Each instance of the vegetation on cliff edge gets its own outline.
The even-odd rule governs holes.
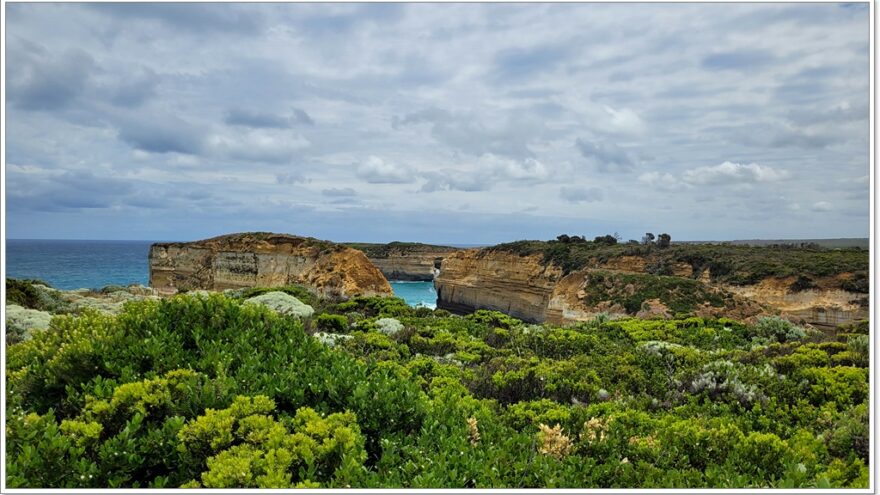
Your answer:
[[[755,284],[768,277],[783,277],[798,276],[812,279],[846,273],[854,274],[853,278],[840,281],[840,288],[855,292],[868,293],[868,251],[856,248],[840,249],[829,249],[818,247],[725,245],[721,244],[673,244],[663,250],[654,245],[632,244],[609,244],[586,241],[578,243],[552,241],[532,241],[526,240],[496,245],[485,250],[515,253],[523,256],[541,254],[545,263],[552,263],[561,268],[565,274],[584,268],[598,267],[612,259],[624,256],[642,257],[646,260],[649,272],[658,275],[671,275],[674,263],[683,263],[690,265],[696,278],[707,269],[712,281],[741,285]]]

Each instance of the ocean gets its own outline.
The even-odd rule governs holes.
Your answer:
[[[155,241],[48,240],[47,240],[6,239],[6,275],[12,278],[40,279],[59,289],[68,290],[83,288],[100,288],[111,284],[120,285],[138,284],[147,285],[149,280],[148,265],[149,246]],[[435,307],[436,295],[432,282],[409,282],[389,281],[396,296],[405,300],[409,305]]]

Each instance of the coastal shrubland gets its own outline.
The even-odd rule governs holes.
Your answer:
[[[278,291],[262,290],[129,301],[117,316],[85,307],[74,314],[56,314],[47,328],[7,348],[7,484],[11,487],[271,488],[300,487],[717,487],[722,488],[867,487],[869,462],[867,325],[817,332],[774,318],[746,324],[732,320],[695,317],[660,320],[600,317],[564,327],[528,324],[499,312],[481,310],[465,317],[409,306],[397,298],[359,297],[342,302],[310,298],[290,288],[281,292],[314,308],[314,315],[289,316],[245,300]]]
[[[615,258],[626,256],[642,257],[647,261],[652,273],[658,275],[672,275],[670,268],[675,262],[689,265],[696,276],[706,271],[713,282],[728,283],[735,285],[748,285],[757,283],[769,277],[798,277],[800,289],[812,287],[814,279],[851,272],[852,278],[844,278],[837,282],[840,288],[859,293],[868,293],[868,260],[867,251],[859,248],[822,248],[817,245],[797,246],[792,245],[756,246],[725,244],[698,244],[672,243],[663,248],[654,243],[642,244],[616,244],[592,241],[574,242],[524,240],[494,246],[486,249],[514,253],[524,256],[539,254],[546,263],[552,263],[562,269],[565,274],[587,267],[597,267]]]

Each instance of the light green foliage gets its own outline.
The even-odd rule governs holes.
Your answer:
[[[300,319],[311,317],[315,310],[310,306],[301,302],[299,299],[284,292],[278,291],[272,291],[245,300],[245,304],[257,304],[265,306],[280,314]]]
[[[179,433],[181,452],[213,453],[206,461],[208,469],[200,475],[200,487],[211,488],[253,487],[260,488],[290,488],[301,482],[339,482],[357,474],[366,457],[364,443],[355,416],[350,413],[337,413],[324,417],[310,408],[300,408],[290,422],[290,427],[272,417],[275,410],[275,402],[264,396],[250,397],[238,396],[229,408],[221,410],[208,409],[205,414],[183,427]],[[186,485],[192,487],[199,486],[195,480]]]
[[[260,304],[243,303],[244,292],[261,297],[280,291],[250,289],[231,295],[181,295],[158,301],[132,301],[115,317],[88,310],[77,316],[57,316],[30,340],[7,348],[7,482],[10,487],[270,488],[303,487],[643,487],[647,488],[866,487],[869,460],[867,334],[857,332],[804,336],[791,324],[776,319],[751,326],[724,319],[599,319],[570,326],[530,325],[493,310],[458,318],[442,311],[414,310],[396,298],[356,298],[342,303],[312,299],[319,312],[306,320],[286,317]]]

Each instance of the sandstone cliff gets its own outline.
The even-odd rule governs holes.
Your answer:
[[[432,281],[443,259],[458,251],[458,248],[415,243],[393,242],[388,244],[375,244],[353,243],[347,245],[364,252],[372,263],[377,266],[386,278],[390,280],[413,281]]]
[[[317,239],[270,233],[245,233],[226,235],[200,241],[180,243],[159,243],[151,246],[149,257],[151,287],[163,293],[173,293],[182,289],[196,289],[219,290],[244,287],[273,287],[295,284],[306,286],[321,296],[333,298],[346,298],[356,295],[392,295],[392,290],[384,276],[360,251]]]
[[[748,320],[760,315],[778,313],[803,322],[823,326],[845,324],[868,317],[867,294],[846,288],[859,286],[859,277],[846,271],[826,276],[757,276],[758,270],[767,270],[768,259],[785,263],[785,253],[744,252],[738,247],[735,256],[719,249],[715,258],[707,257],[697,248],[684,248],[678,252],[647,251],[642,255],[625,255],[621,246],[601,252],[583,251],[589,255],[578,257],[553,244],[543,252],[528,251],[519,245],[519,252],[508,247],[461,251],[445,258],[435,282],[439,307],[460,313],[481,309],[499,310],[528,321],[557,323],[590,319],[600,312],[645,317],[669,317],[678,314],[687,314]],[[849,264],[840,263],[847,268],[860,267],[860,261],[852,262],[853,253],[819,253],[823,256],[849,259]],[[823,260],[815,253],[809,253],[808,261]],[[781,273],[785,271],[774,265],[773,269]],[[863,264],[867,270],[867,253]],[[815,271],[828,271],[821,267]]]
[[[437,307],[459,313],[463,313],[479,309],[497,310],[527,321],[541,322],[546,319],[545,314],[556,283],[562,276],[562,270],[552,265],[545,265],[537,255],[522,257],[516,254],[472,249],[457,252],[443,260],[440,272],[434,282],[438,297]]]

